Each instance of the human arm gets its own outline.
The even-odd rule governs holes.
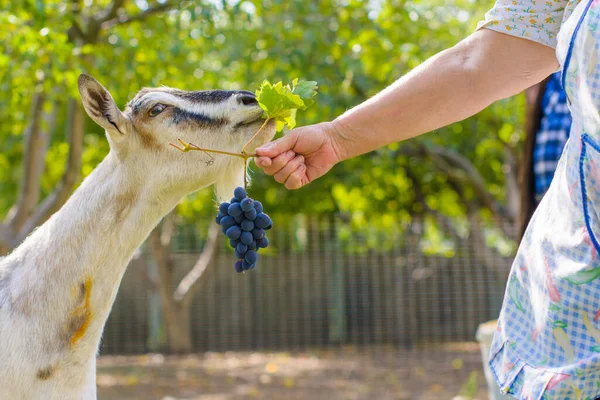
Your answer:
[[[511,96],[537,83],[556,70],[558,65],[554,49],[546,45],[486,29],[480,29],[453,47],[434,56],[375,96],[345,113],[333,121],[295,129],[279,140],[257,149],[257,165],[289,189],[296,189],[323,175],[337,163],[397,141],[402,141],[464,119],[480,111],[495,101]]]

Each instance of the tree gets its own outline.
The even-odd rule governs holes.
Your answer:
[[[109,151],[101,129],[84,118],[75,85],[79,72],[89,72],[108,87],[118,103],[123,105],[143,86],[171,86],[189,90],[216,88],[253,90],[263,79],[288,81],[296,77],[319,81],[320,89],[316,105],[298,116],[301,125],[331,119],[369,97],[432,55],[452,45],[472,31],[494,1],[448,0],[409,1],[399,0],[366,1],[352,0],[303,1],[299,0],[194,1],[68,0],[11,2],[0,0],[0,45],[0,107],[11,112],[0,115],[0,191],[0,214],[5,216],[0,227],[0,251],[7,252],[64,203],[78,183]],[[409,142],[387,147],[338,165],[326,176],[300,191],[288,192],[270,178],[253,172],[253,190],[272,214],[333,213],[349,215],[349,224],[359,230],[371,225],[374,237],[392,226],[408,226],[415,216],[431,220],[432,229],[425,230],[426,241],[434,244],[441,237],[461,234],[460,225],[469,225],[473,236],[489,235],[495,220],[503,221],[502,227],[512,224],[516,215],[516,179],[522,138],[523,100],[522,96],[498,103],[471,118]],[[202,191],[179,204],[176,214],[153,231],[149,244],[162,272],[157,283],[169,325],[183,332],[171,332],[174,352],[188,347],[189,305],[210,257],[202,256],[186,280],[175,285],[168,231],[174,220],[186,223],[215,212],[211,191]],[[387,247],[385,239],[368,241],[369,245]]]
[[[79,181],[81,173],[85,124],[84,113],[74,89],[77,69],[84,71],[94,64],[94,47],[108,30],[164,12],[177,6],[179,2],[167,1],[148,5],[143,11],[123,0],[115,0],[105,5],[94,5],[84,8],[79,0],[67,2],[3,2],[0,18],[5,29],[0,39],[5,49],[0,63],[9,67],[2,77],[2,86],[10,89],[12,97],[2,99],[4,104],[23,106],[29,104],[29,113],[10,116],[2,120],[3,131],[15,136],[22,129],[23,139],[20,149],[20,174],[17,193],[12,205],[4,204],[8,211],[0,226],[0,254],[8,252],[19,244],[30,232],[47,219],[64,204]],[[68,145],[65,165],[51,191],[43,191],[43,179],[46,168],[45,162],[51,144],[57,140]],[[64,141],[59,139],[56,132],[61,128],[64,133]],[[34,83],[33,87],[23,84],[29,79]],[[48,169],[55,170],[57,165],[48,165]]]
[[[159,293],[164,317],[166,321],[168,344],[169,353],[190,353],[193,349],[190,313],[193,299],[205,270],[209,267],[219,242],[220,227],[214,224],[209,227],[203,250],[195,264],[185,275],[177,285],[175,281],[175,268],[170,247],[175,225],[175,215],[172,213],[163,219],[162,223],[153,230],[149,239],[149,247],[157,266],[159,280],[152,282]]]
[[[320,89],[316,106],[300,116],[304,124],[334,118],[346,109],[363,101],[432,55],[451,46],[474,30],[476,24],[493,2],[447,1],[431,0],[424,2],[393,0],[378,2],[340,1],[306,2],[268,2],[256,0],[242,19],[240,10],[230,10],[231,17],[243,20],[219,27],[224,43],[236,49],[223,64],[244,60],[248,76],[267,76],[272,80],[298,76],[319,81]],[[265,192],[265,201],[269,208],[284,212],[349,212],[358,227],[363,226],[367,220],[386,229],[401,222],[409,222],[414,215],[437,213],[469,222],[467,203],[487,225],[497,220],[500,227],[512,226],[518,213],[518,165],[523,129],[524,100],[522,96],[497,103],[473,117],[406,143],[395,144],[336,166],[328,175],[299,191],[289,192],[258,176],[256,190]],[[422,188],[422,196],[416,197],[413,189],[415,179]],[[512,229],[507,229],[504,233],[512,235]],[[411,169],[413,180],[406,174]]]

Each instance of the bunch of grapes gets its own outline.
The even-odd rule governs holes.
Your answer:
[[[234,195],[230,203],[226,202],[220,204],[218,216],[216,218],[216,223],[220,225],[224,234],[226,235],[230,242],[231,247],[235,249],[235,254],[238,259],[234,265],[236,272],[240,273],[255,268],[258,257],[257,251],[262,248],[266,248],[269,244],[265,231],[272,228],[272,222],[269,216],[263,212],[263,207],[261,203],[248,197],[246,190],[241,187],[237,187],[234,191]]]

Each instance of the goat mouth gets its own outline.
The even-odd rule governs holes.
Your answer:
[[[258,115],[250,118],[248,120],[240,122],[235,125],[235,129],[237,129],[243,127],[249,126],[256,123],[261,120],[263,115],[261,111],[261,114]]]

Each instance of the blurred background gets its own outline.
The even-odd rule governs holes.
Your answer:
[[[500,309],[505,282],[516,247],[519,204],[518,174],[524,136],[525,95],[496,103],[474,117],[409,142],[392,145],[336,166],[328,175],[301,190],[289,192],[251,165],[251,196],[262,201],[276,226],[269,234],[271,242],[256,270],[240,276],[233,271],[234,256],[213,220],[217,212],[210,187],[186,199],[154,231],[129,265],[101,344],[98,377],[100,399],[488,399],[488,392],[476,332],[480,324],[495,319]],[[142,87],[166,85],[192,91],[215,88],[255,90],[263,79],[288,82],[295,78],[319,81],[318,103],[298,116],[300,126],[330,119],[368,98],[432,55],[454,44],[471,32],[494,0],[262,0],[157,1],[153,0],[0,0],[0,216],[0,255],[13,249],[24,235],[58,209],[109,150],[103,131],[83,113],[75,83],[80,72],[90,73],[109,89],[122,108]]]

